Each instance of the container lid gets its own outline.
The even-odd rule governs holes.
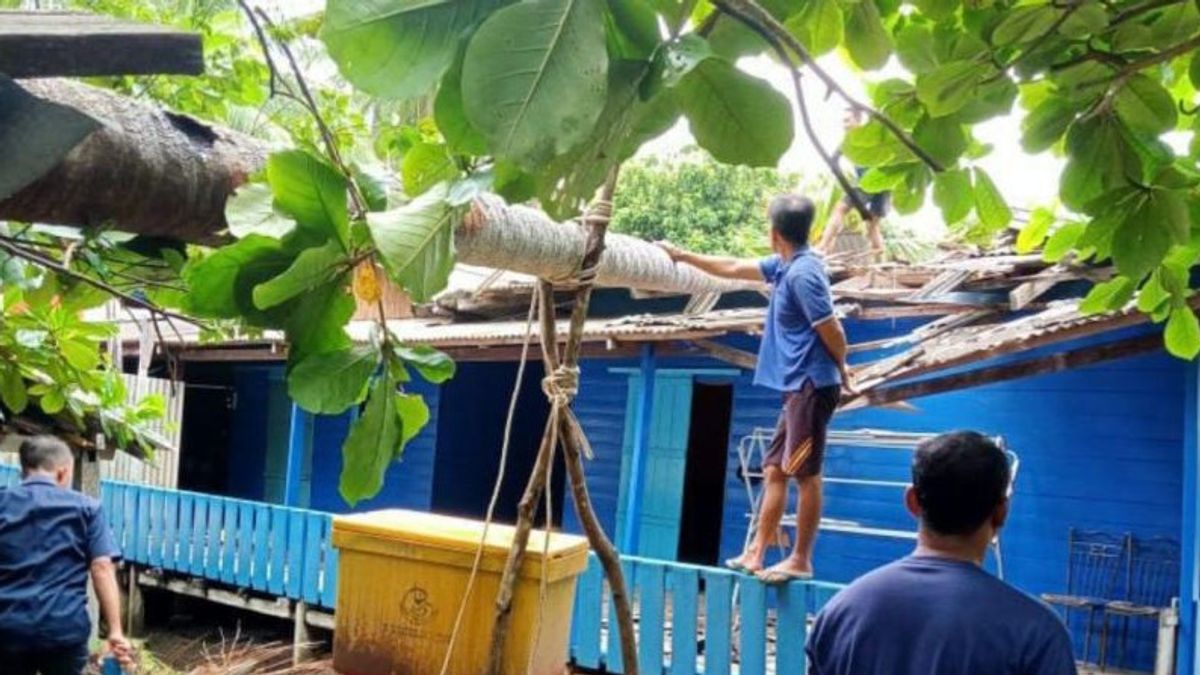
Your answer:
[[[409,510],[391,509],[334,517],[334,532],[354,533],[391,541],[430,546],[443,549],[473,553],[477,550],[484,528],[482,521]],[[587,539],[579,536],[560,533],[550,533],[547,552],[550,558],[567,557],[586,553],[588,549]],[[494,523],[488,528],[485,553],[503,555],[509,550],[515,531],[513,526]],[[540,557],[546,545],[546,532],[535,528],[530,533],[526,554]]]

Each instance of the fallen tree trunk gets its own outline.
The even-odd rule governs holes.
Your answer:
[[[101,122],[102,127],[79,144],[56,167],[6,200],[0,201],[0,219],[90,227],[110,227],[138,234],[164,237],[198,243],[216,243],[225,227],[224,206],[234,189],[264,165],[268,151],[266,144],[252,137],[150,106],[113,92],[67,80],[22,80],[19,85],[35,96],[78,109]]]

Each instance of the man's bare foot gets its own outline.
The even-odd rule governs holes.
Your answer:
[[[752,550],[748,550],[736,557],[726,560],[725,564],[727,568],[752,574],[759,574],[763,569],[763,555]]]
[[[809,580],[813,578],[813,572],[811,562],[798,560],[793,557],[789,557],[784,560],[760,572],[756,576],[765,583],[772,584],[782,584],[794,580]]]

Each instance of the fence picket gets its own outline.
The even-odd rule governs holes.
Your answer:
[[[739,672],[745,674],[766,672],[766,586],[756,579],[746,578],[740,582],[740,626],[741,630]]]
[[[268,576],[268,564],[270,548],[269,537],[271,529],[270,510],[266,504],[258,503],[254,505],[254,526],[253,559],[250,586],[256,590],[267,591],[269,587]]]
[[[572,655],[577,666],[597,670],[601,665],[600,639],[604,581],[602,568],[596,556],[590,556],[586,570],[579,578],[577,584],[574,618],[572,625]]]
[[[322,583],[320,605],[327,608],[332,609],[336,606],[337,581],[338,577],[340,552],[332,544],[332,535],[333,517],[328,514],[322,514],[322,533],[324,544],[325,561],[321,583]]]
[[[665,617],[664,564],[643,563],[639,565],[637,581],[641,616],[638,625],[638,660],[640,672],[661,672],[664,661],[664,636]]]
[[[705,675],[730,675],[732,668],[732,644],[733,574],[723,570],[707,570],[702,573],[705,583],[705,647],[704,651]]]
[[[807,585],[799,583],[788,583],[778,588],[776,596],[777,600],[776,653],[776,673],[806,673],[806,660],[805,647],[807,628]],[[779,636],[786,636],[786,639],[779,639]]]
[[[670,671],[671,675],[695,675],[697,663],[697,618],[699,583],[699,572],[692,568],[669,568],[668,580],[671,597],[671,652]]]

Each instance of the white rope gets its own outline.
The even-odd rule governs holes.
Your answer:
[[[518,400],[526,369],[534,319],[538,304],[538,294],[534,293],[531,297],[527,318],[527,324],[517,372],[507,412],[502,443],[497,476],[489,502],[482,532],[477,548],[466,588],[458,609],[441,669],[439,675],[447,675],[465,612],[480,569],[488,534],[499,498],[506,471],[512,429]]]

